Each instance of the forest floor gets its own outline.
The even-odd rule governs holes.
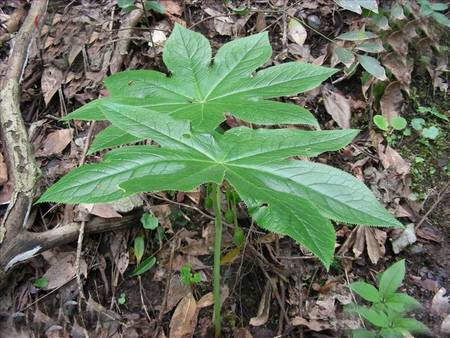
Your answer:
[[[376,25],[367,10],[361,15],[341,8],[333,0],[201,1],[160,0],[164,12],[121,9],[114,0],[95,0],[69,1],[55,0],[49,2],[44,24],[33,41],[21,84],[21,110],[42,176],[40,193],[81,162],[99,162],[100,154],[87,155],[85,150],[96,134],[107,126],[104,122],[64,122],[59,119],[91,100],[107,95],[102,81],[111,73],[131,69],[151,69],[167,72],[162,60],[163,46],[176,22],[203,34],[210,40],[213,52],[232,39],[268,30],[273,50],[271,64],[297,60],[343,69],[318,88],[288,100],[312,111],[324,129],[359,128],[361,132],[351,145],[338,152],[328,153],[311,160],[331,164],[353,174],[366,183],[387,209],[406,225],[406,229],[362,228],[336,223],[337,241],[336,256],[330,271],[326,271],[317,259],[289,238],[270,234],[251,223],[240,204],[237,220],[245,235],[245,242],[240,250],[235,250],[232,227],[226,227],[224,234],[222,277],[223,289],[223,336],[228,337],[343,337],[362,324],[361,319],[344,312],[344,305],[356,299],[346,285],[357,280],[376,284],[376,275],[398,260],[405,259],[407,271],[402,290],[417,299],[424,307],[410,314],[431,328],[431,337],[445,337],[444,318],[449,322],[450,260],[450,103],[448,97],[448,31],[429,18],[418,18],[406,12],[404,18],[393,18],[390,11],[393,1],[381,1],[378,6],[390,22]],[[207,191],[203,189],[188,193],[145,194],[121,204],[84,205],[70,206],[48,203],[32,206],[28,230],[39,232],[71,223],[100,218],[112,223],[127,213],[151,212],[159,219],[157,230],[145,231],[137,220],[124,230],[85,235],[79,267],[84,300],[76,276],[76,242],[53,248],[14,268],[5,287],[0,291],[0,337],[213,337],[211,292],[212,271],[213,213],[205,201]],[[386,70],[386,81],[376,80],[358,64],[352,71],[345,67],[336,53],[336,47],[352,48],[361,42],[341,41],[337,35],[364,28],[378,34],[385,50],[377,55]],[[14,35],[27,15],[28,6],[25,0],[9,0],[0,5],[0,76],[4,76]],[[139,234],[146,239],[145,257],[156,256],[156,266],[138,277],[129,276],[135,267],[134,240]],[[4,154],[0,156],[0,216],[6,212],[13,188]],[[405,118],[408,123],[405,129],[382,131],[373,122],[373,115]],[[189,286],[181,283],[180,272],[186,265],[199,274],[202,280]],[[226,125],[232,127],[244,123],[227,118]],[[196,306],[189,302],[193,295]]]

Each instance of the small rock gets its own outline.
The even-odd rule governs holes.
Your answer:
[[[321,24],[321,19],[316,15],[309,15],[307,18],[307,23],[313,28],[319,28]]]

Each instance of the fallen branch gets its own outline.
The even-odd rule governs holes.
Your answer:
[[[77,240],[80,227],[80,223],[72,223],[65,226],[56,228],[40,233],[35,233],[27,231],[22,232],[12,240],[4,243],[0,251],[0,268],[6,273],[14,266],[31,258],[46,250],[72,242]],[[139,220],[142,215],[142,211],[136,211],[125,215],[121,218],[113,219],[105,219],[97,217],[85,223],[85,233],[90,234],[123,229],[134,225],[139,224]]]
[[[132,11],[124,18],[119,31],[118,36],[118,42],[115,48],[110,64],[110,69],[111,73],[115,73],[120,71],[125,56],[128,52],[129,45],[132,38],[133,30],[143,17],[144,13],[143,9],[138,8]]]

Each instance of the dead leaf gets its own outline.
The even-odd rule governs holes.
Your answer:
[[[67,146],[71,141],[73,137],[73,129],[62,129],[51,133],[44,139],[43,143],[40,148],[36,153],[36,157],[45,157],[55,155],[63,153],[62,152]]]
[[[205,8],[204,11],[209,15],[215,18],[213,20],[214,28],[218,34],[222,35],[227,36],[232,36],[233,34],[233,26],[234,22],[231,18],[216,10],[212,8]]]
[[[441,325],[440,329],[441,333],[446,334],[450,334],[450,314],[446,316]]]
[[[44,289],[49,290],[54,289],[60,287],[68,282],[74,278],[76,274],[76,269],[75,265],[76,255],[74,252],[60,252],[55,255],[49,268],[41,278],[45,278],[49,281],[48,286]],[[82,257],[80,260],[80,274],[86,277],[87,275],[87,265],[84,259]]]
[[[270,301],[272,293],[272,288],[269,279],[266,283],[263,293],[258,309],[257,316],[250,319],[250,323],[249,324],[253,326],[261,326],[268,322],[268,318],[269,320]]]
[[[385,67],[395,76],[397,80],[401,82],[404,86],[403,88],[409,92],[409,88],[411,81],[411,74],[413,70],[413,63],[406,64],[406,60],[402,61],[398,54],[392,52],[383,57],[382,62]],[[400,94],[401,97],[401,91]]]
[[[408,44],[406,40],[405,42],[405,35],[403,31],[397,31],[390,34],[387,38],[387,42],[392,48],[396,53],[398,53],[399,57],[406,58],[406,57],[408,53]]]
[[[111,204],[106,203],[104,204],[81,204],[77,207],[82,209],[89,214],[97,216],[103,218],[121,218],[122,216],[121,214],[117,213],[117,212],[113,207]]]
[[[167,13],[174,15],[181,16],[183,12],[183,8],[180,5],[180,4],[172,0],[159,0],[160,4],[163,5]]]
[[[403,159],[399,153],[389,146],[388,145],[383,153],[383,149],[384,147],[380,145],[378,148],[378,155],[382,164],[385,169],[389,169],[390,168],[394,170],[397,174],[403,176],[407,175],[410,171],[410,165],[407,161]]]
[[[265,13],[261,11],[260,13],[259,11],[257,15],[255,27],[257,32],[262,32],[266,27]]]
[[[447,290],[444,288],[440,288],[433,297],[431,307],[431,312],[440,316],[443,317],[449,314],[450,314],[450,299],[448,295],[446,297]]]
[[[202,308],[210,306],[212,306],[214,303],[213,293],[211,292],[210,292],[201,297],[202,298],[198,301],[197,306],[198,308]],[[221,304],[223,304],[228,297],[229,295],[229,289],[227,285],[224,285],[221,289]]]
[[[313,331],[318,332],[331,329],[334,329],[334,326],[329,323],[325,321],[314,320],[309,320],[309,321],[299,316],[297,316],[292,319],[291,325],[296,326],[305,326],[309,329]]]
[[[332,87],[328,85],[324,85],[322,89],[322,94],[326,110],[331,116],[338,126],[344,129],[349,129],[350,127],[351,113],[349,100],[344,96],[338,92],[334,91]]]
[[[188,245],[181,247],[180,250],[183,253],[187,255],[195,256],[199,256],[208,255],[211,253],[207,244],[205,240],[203,239],[196,239],[186,238]]]
[[[402,87],[400,82],[396,81],[390,83],[385,89],[380,101],[380,108],[383,116],[390,122],[394,117],[399,117],[402,110],[404,99],[401,90]]]
[[[423,239],[436,242],[436,243],[440,243],[444,240],[445,236],[439,231],[434,227],[431,227],[423,225],[416,229],[416,232],[417,236]]]
[[[167,296],[167,300],[166,307],[164,312],[166,313],[172,311],[173,308],[178,304],[180,300],[190,293],[190,288],[182,283],[181,280],[180,276],[177,274],[173,274],[170,280],[170,285],[169,290]]]
[[[381,257],[384,257],[385,253],[385,243],[387,235],[384,231],[379,229],[373,228],[364,227],[367,251],[369,258],[373,264],[377,264],[377,263]]]
[[[415,232],[415,228],[413,223],[409,223],[405,228],[400,236],[396,239],[392,241],[392,248],[394,253],[397,254],[399,253],[408,246],[416,242],[417,238]]]
[[[41,89],[44,95],[44,101],[47,106],[48,104],[56,92],[60,89],[63,78],[63,74],[61,70],[54,66],[50,65],[44,69],[41,79]]]
[[[245,328],[239,328],[234,334],[234,338],[253,338],[253,337],[249,331]]]
[[[193,337],[197,322],[197,318],[198,314],[197,304],[191,292],[182,299],[176,308],[170,322],[170,329],[169,338],[186,338]]]
[[[302,25],[300,21],[295,18],[291,18],[288,24],[288,38],[299,45],[299,46],[303,46],[306,40],[307,36],[307,32],[303,25]]]
[[[169,216],[171,215],[171,211],[170,206],[169,204],[160,204],[162,205],[158,205],[152,206],[151,205],[150,210],[154,216],[158,218],[159,223],[164,229],[170,233],[173,233],[172,226]]]
[[[128,237],[126,233],[121,231],[113,232],[111,237],[110,244],[110,249],[112,258],[120,274],[123,274],[126,270],[129,264],[129,255],[128,251],[127,244]]]

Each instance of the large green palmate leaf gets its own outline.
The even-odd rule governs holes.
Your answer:
[[[317,121],[309,111],[298,105],[269,100],[277,97],[294,95],[316,87],[337,70],[329,68],[296,62],[285,63],[254,72],[271,58],[272,50],[266,32],[234,40],[223,45],[212,60],[211,49],[208,40],[200,34],[176,25],[165,46],[163,54],[164,63],[171,72],[170,76],[156,71],[148,70],[132,70],[114,74],[104,81],[111,96],[93,101],[68,115],[65,119],[94,120],[105,120],[104,110],[111,102],[129,106],[127,110],[136,107],[143,107],[169,114],[178,119],[191,121],[194,130],[203,131],[213,131],[225,118],[226,113],[249,122],[263,125],[286,124],[306,124],[318,127]]]
[[[358,131],[352,130],[326,131],[305,131],[294,129],[265,129],[235,128],[221,134],[217,132],[207,133],[192,132],[188,122],[174,119],[169,115],[138,107],[128,112],[128,106],[110,102],[105,104],[103,112],[114,128],[128,131],[136,139],[152,139],[161,146],[130,146],[110,151],[101,163],[85,165],[72,171],[57,182],[40,198],[39,202],[50,201],[70,203],[95,203],[108,202],[136,193],[168,190],[189,191],[206,182],[222,183],[225,179],[233,186],[247,206],[252,216],[261,227],[277,233],[288,235],[309,249],[328,267],[334,254],[335,232],[329,219],[347,223],[380,226],[402,226],[377,201],[364,184],[351,175],[323,164],[289,159],[295,156],[314,156],[324,152],[340,149],[351,141]]]

